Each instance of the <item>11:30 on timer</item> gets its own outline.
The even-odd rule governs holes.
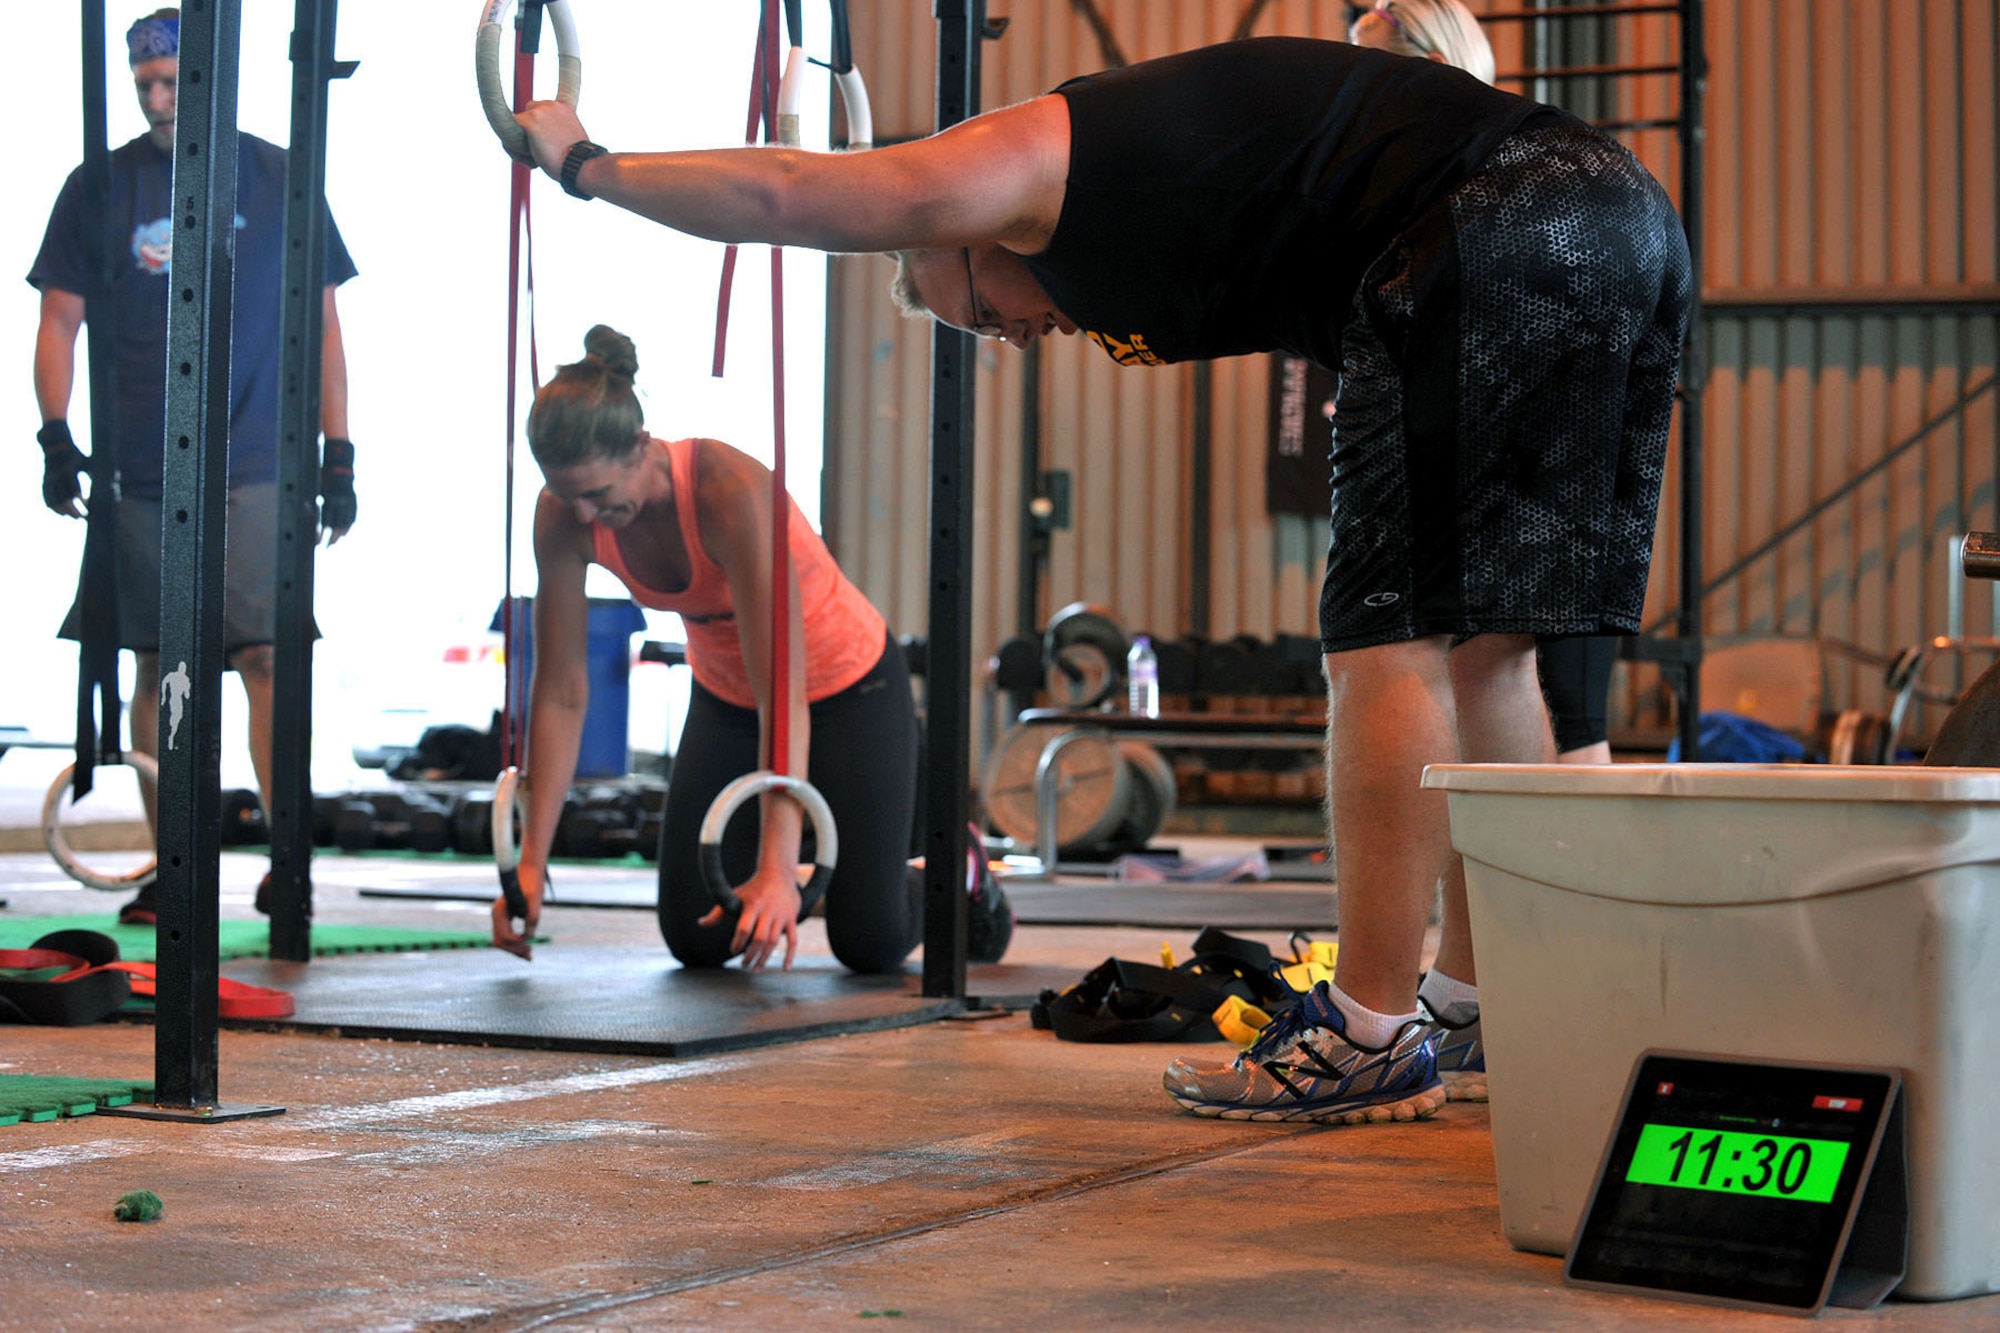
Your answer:
[[[1730,1131],[1703,1131],[1685,1126],[1644,1123],[1625,1178],[1630,1183],[1686,1188],[1823,1203],[1831,1203],[1850,1144],[1837,1140],[1795,1138]]]

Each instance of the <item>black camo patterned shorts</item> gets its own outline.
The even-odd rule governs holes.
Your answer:
[[[1507,140],[1480,172],[1398,237],[1368,269],[1345,329],[1332,459],[1332,537],[1320,608],[1322,646],[1329,653],[1439,634],[1458,642],[1482,633],[1565,635],[1634,632],[1641,616],[1690,291],[1689,259],[1682,226],[1664,190],[1622,146],[1587,126],[1524,129]]]

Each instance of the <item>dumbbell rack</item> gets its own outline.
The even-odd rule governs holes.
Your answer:
[[[1087,738],[1105,736],[1167,748],[1203,750],[1267,750],[1317,753],[1325,743],[1324,719],[1236,714],[1167,713],[1157,716],[1117,713],[1084,713],[1053,709],[1031,709],[1020,715],[1022,724],[1046,724],[1060,728],[1044,743],[1035,769],[1037,873],[1047,876],[1078,868],[1063,866],[1058,859],[1059,756],[1070,745]]]
[[[313,843],[345,852],[392,851],[487,858],[493,856],[491,812],[495,785],[490,781],[435,780],[403,782],[393,788],[362,790],[314,798]],[[652,778],[629,778],[624,781],[593,780],[574,784],[557,828],[551,855],[567,859],[620,858],[636,852],[648,860],[656,859],[666,783]]]

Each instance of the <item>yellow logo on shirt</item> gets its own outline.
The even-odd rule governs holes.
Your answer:
[[[1086,336],[1100,347],[1119,364],[1124,366],[1139,365],[1157,366],[1166,363],[1147,346],[1143,335],[1136,333],[1130,335],[1128,340],[1123,341],[1112,335],[1086,330]]]

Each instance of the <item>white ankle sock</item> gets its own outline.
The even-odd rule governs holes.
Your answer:
[[[1327,982],[1329,994],[1346,1019],[1347,1036],[1353,1043],[1373,1049],[1387,1047],[1402,1027],[1420,1016],[1415,1012],[1400,1016],[1379,1013],[1362,1005],[1331,982]]]
[[[1477,1018],[1479,1012],[1478,989],[1476,985],[1464,983],[1433,968],[1425,977],[1419,989],[1420,998],[1435,1017],[1451,1024],[1463,1024]]]

